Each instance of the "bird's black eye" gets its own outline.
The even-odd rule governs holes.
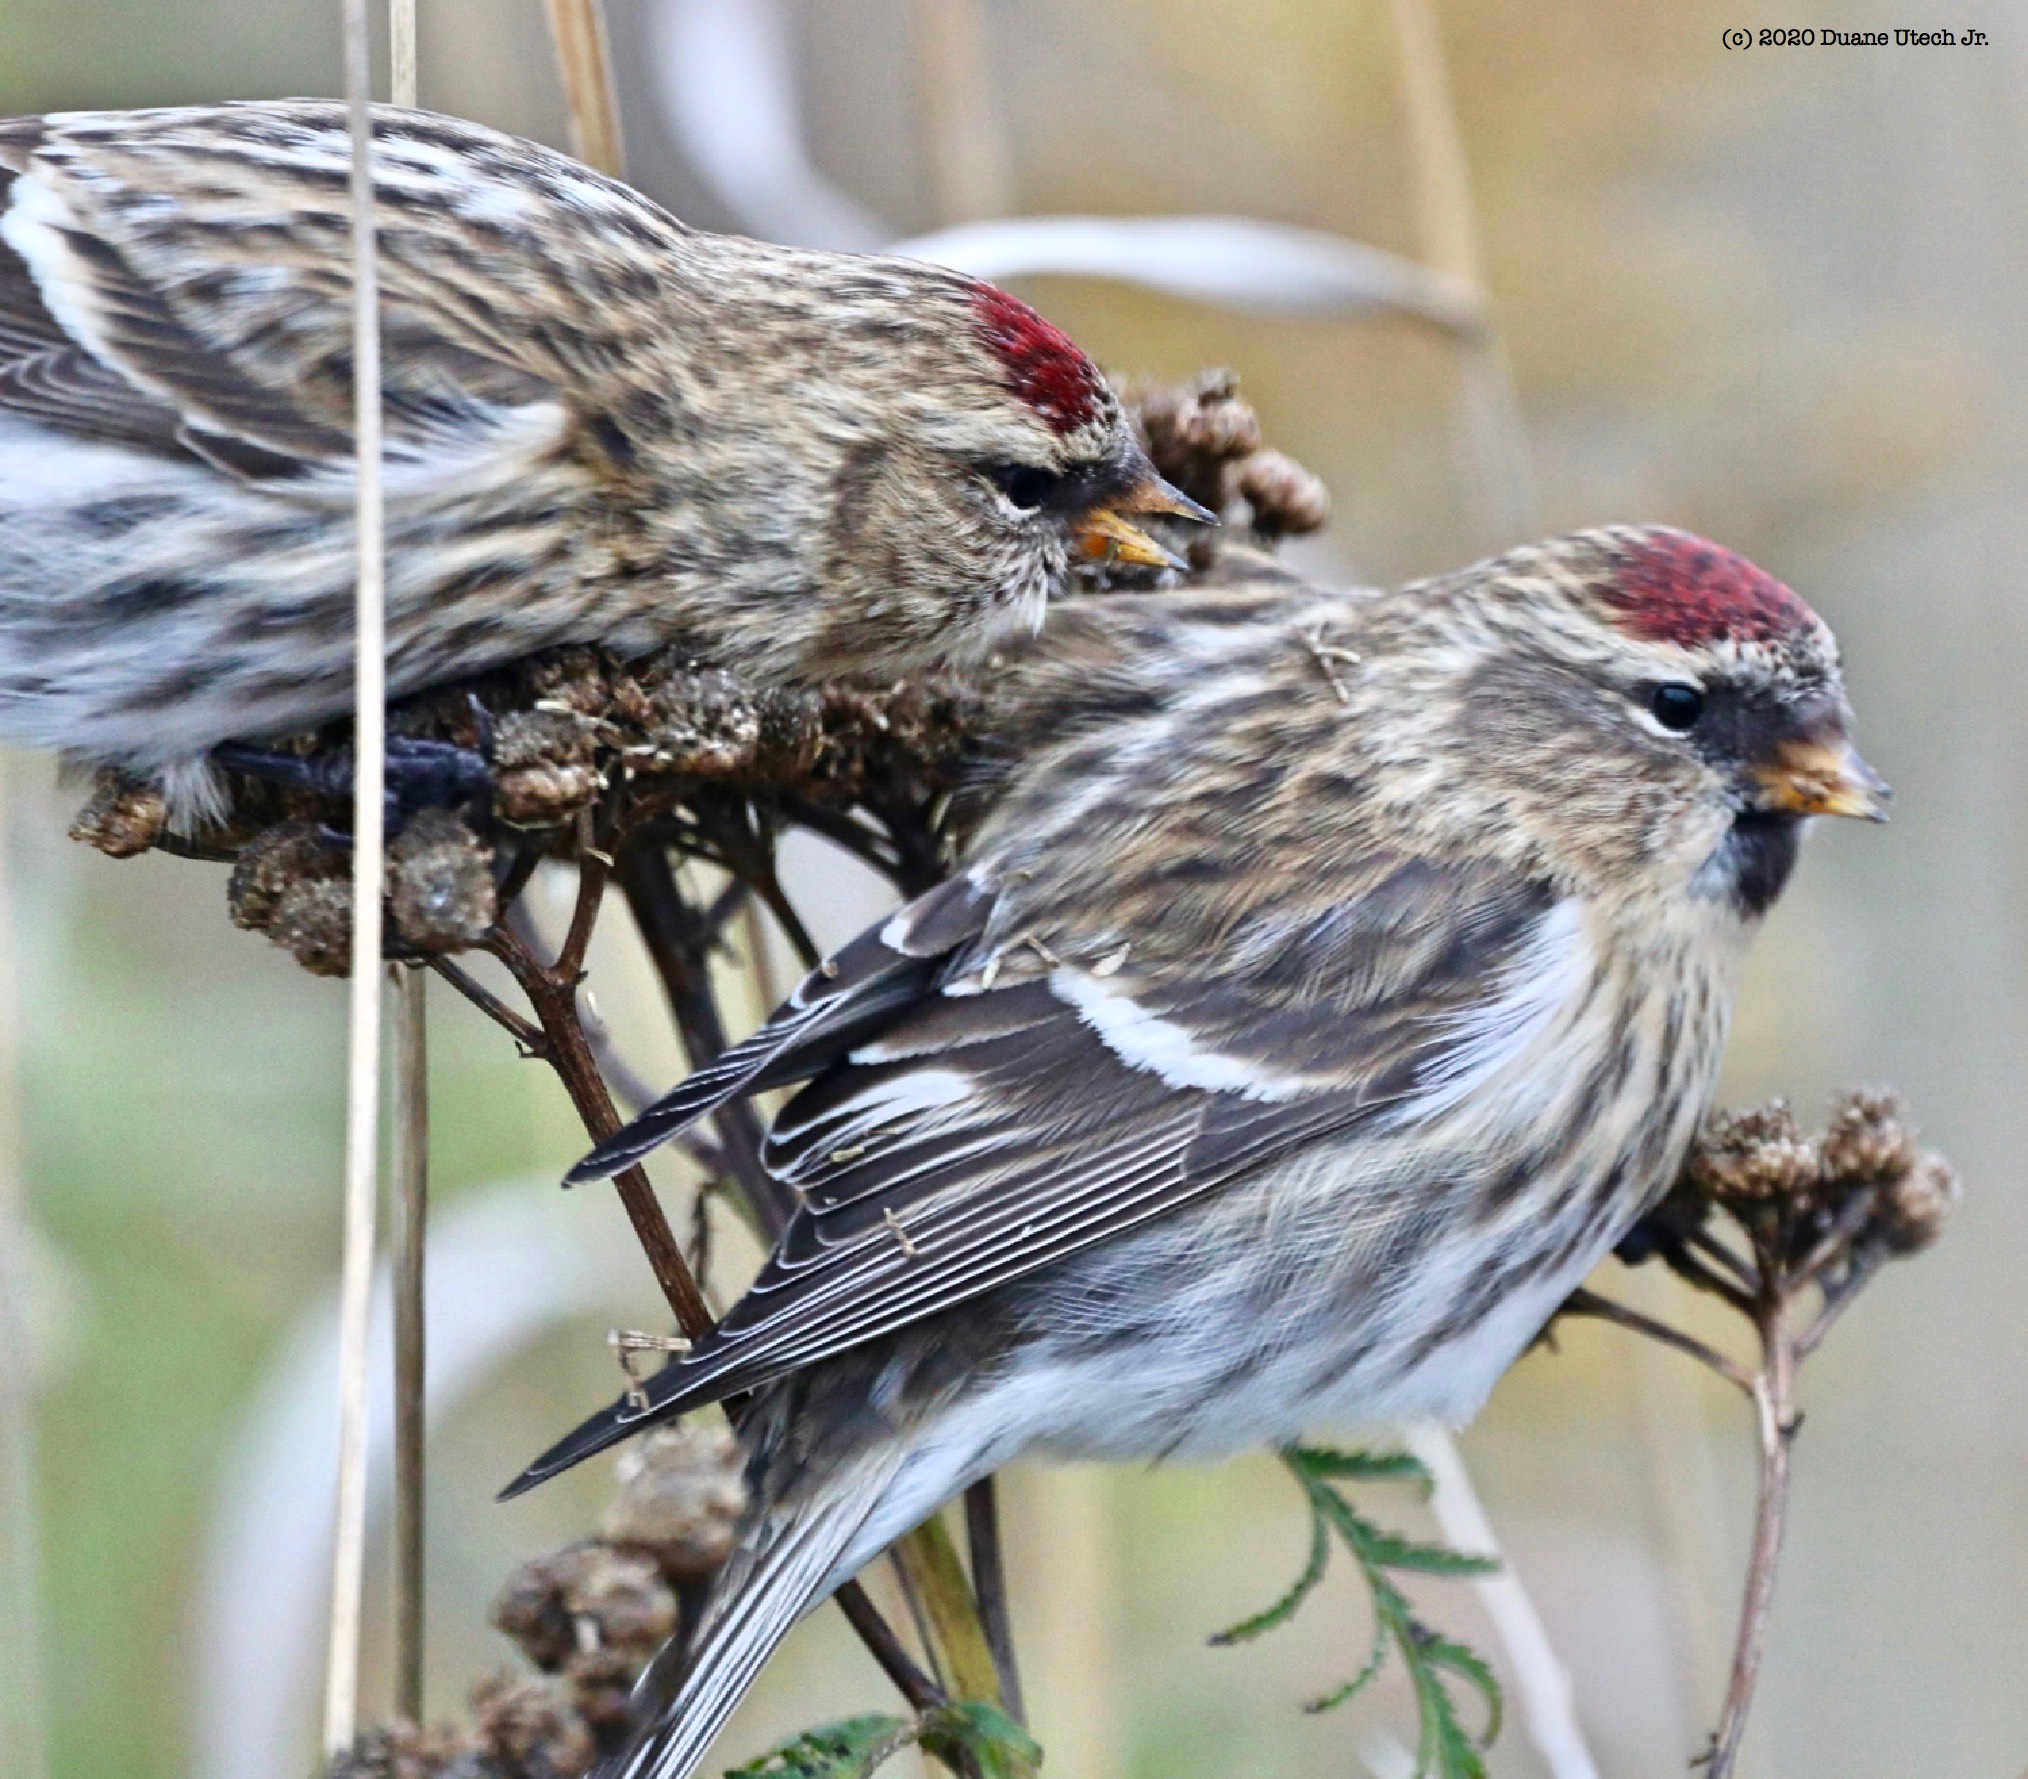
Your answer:
[[[1684,682],[1669,682],[1656,687],[1650,696],[1649,707],[1656,720],[1665,728],[1677,732],[1687,731],[1696,725],[1705,708],[1704,693],[1697,686]]]
[[[1063,477],[1050,470],[1034,466],[1011,463],[998,463],[984,466],[983,474],[1017,508],[1031,512],[1038,510],[1048,503],[1062,485]]]

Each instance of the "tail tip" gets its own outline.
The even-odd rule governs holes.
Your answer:
[[[529,1492],[547,1477],[538,1466],[530,1466],[499,1491],[494,1498],[497,1505],[512,1501]]]
[[[598,1144],[569,1169],[562,1182],[566,1188],[603,1181],[621,1172],[642,1158],[651,1146],[632,1139],[631,1127]]]

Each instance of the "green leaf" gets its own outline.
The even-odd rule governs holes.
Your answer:
[[[918,1727],[888,1715],[867,1715],[814,1729],[780,1745],[754,1761],[728,1772],[724,1779],[865,1779],[893,1755],[917,1740]]]
[[[1479,1749],[1456,1718],[1455,1708],[1439,1680],[1418,1676],[1416,1693],[1423,1730],[1418,1751],[1418,1779],[1427,1773],[1437,1779],[1486,1779],[1486,1768]]]
[[[1472,1649],[1418,1624],[1420,1658],[1431,1666],[1442,1668],[1456,1674],[1478,1692],[1486,1708],[1487,1724],[1479,1739],[1482,1746],[1490,1747],[1497,1736],[1502,1722],[1504,1699],[1502,1688],[1490,1665]]]
[[[1501,1566],[1498,1559],[1455,1551],[1443,1546],[1414,1542],[1383,1531],[1366,1522],[1371,1535],[1364,1554],[1367,1560],[1388,1568],[1454,1578],[1497,1573]]]
[[[1337,1709],[1363,1690],[1382,1671],[1389,1643],[1390,1627],[1386,1616],[1376,1610],[1373,1643],[1367,1662],[1354,1676],[1332,1692],[1307,1702],[1302,1708],[1306,1714],[1318,1715]]]
[[[1497,1736],[1503,1700],[1491,1667],[1473,1651],[1423,1624],[1389,1574],[1407,1572],[1454,1578],[1485,1574],[1498,1568],[1498,1561],[1416,1541],[1385,1530],[1361,1514],[1337,1486],[1344,1481],[1412,1482],[1428,1491],[1431,1479],[1412,1456],[1291,1447],[1280,1454],[1303,1490],[1313,1518],[1309,1560],[1292,1586],[1272,1606],[1213,1640],[1234,1643],[1287,1622],[1318,1584],[1327,1566],[1332,1534],[1359,1566],[1371,1596],[1375,1623],[1373,1648],[1361,1669],[1341,1687],[1305,1707],[1312,1712],[1329,1711],[1358,1695],[1382,1670],[1390,1648],[1399,1654],[1414,1691],[1420,1727],[1416,1779],[1487,1779],[1481,1752]],[[1461,1721],[1452,1688],[1460,1682],[1479,1694],[1488,1719],[1482,1738],[1473,1738]]]
[[[982,1701],[961,1701],[929,1711],[920,1721],[919,1736],[923,1747],[942,1758],[965,1753],[973,1757],[985,1779],[1027,1779],[1043,1761],[1043,1751],[1022,1726],[997,1705]]]
[[[1313,1511],[1311,1551],[1306,1566],[1288,1590],[1272,1604],[1254,1615],[1212,1636],[1209,1641],[1215,1646],[1227,1646],[1252,1639],[1288,1621],[1321,1580],[1326,1570],[1329,1553],[1329,1526],[1324,1516]]]
[[[1022,1727],[996,1705],[967,1700],[934,1709],[912,1723],[889,1715],[867,1715],[811,1730],[726,1774],[724,1779],[866,1779],[895,1754],[917,1742],[941,1759],[969,1755],[985,1779],[1030,1779],[1043,1760],[1042,1750]]]
[[[1283,1457],[1301,1474],[1312,1478],[1372,1481],[1410,1481],[1426,1489],[1432,1486],[1432,1478],[1421,1461],[1407,1452],[1377,1453],[1363,1450],[1349,1451],[1298,1446],[1284,1449]]]

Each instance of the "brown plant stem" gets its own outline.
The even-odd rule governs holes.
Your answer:
[[[1557,1313],[1603,1320],[1642,1334],[1703,1364],[1750,1397],[1756,1393],[1755,1377],[1731,1359],[1705,1343],[1639,1311],[1585,1288],[1578,1288],[1563,1304]]]
[[[1763,1367],[1753,1381],[1760,1463],[1753,1544],[1733,1665],[1722,1716],[1707,1761],[1708,1779],[1728,1779],[1734,1769],[1764,1656],[1790,1494],[1792,1442],[1800,1422],[1793,1403],[1797,1355],[1787,1322],[1785,1292],[1766,1292],[1757,1324],[1762,1343]]]
[[[621,1121],[598,1070],[578,1014],[577,995],[583,948],[577,941],[581,928],[588,939],[587,906],[595,913],[604,886],[605,868],[589,857],[580,865],[580,893],[571,935],[555,966],[544,968],[523,942],[505,926],[497,927],[485,946],[514,976],[533,1009],[545,1041],[543,1055],[555,1071],[591,1137],[598,1141],[620,1129]],[[716,1325],[644,1170],[637,1165],[616,1176],[615,1186],[640,1243],[682,1333],[692,1340],[700,1339]]]
[[[594,1141],[619,1128],[619,1119],[599,1073],[582,1020],[577,993],[585,953],[609,873],[603,856],[589,851],[580,863],[579,892],[568,937],[555,965],[544,968],[521,936],[503,924],[485,946],[513,975],[537,1014],[542,1056],[554,1068]],[[716,1322],[642,1169],[636,1166],[615,1177],[622,1201],[681,1331],[693,1341],[709,1333]],[[913,1708],[923,1712],[948,1702],[940,1688],[913,1663],[858,1583],[850,1582],[834,1596],[870,1653]],[[710,1029],[717,1027],[717,1011],[704,978],[689,1009],[709,1016]],[[670,895],[677,894],[666,856],[657,852]],[[672,911],[657,899],[656,912],[666,921]],[[488,995],[499,1012],[518,1018]],[[681,931],[673,921],[657,931]],[[629,849],[626,858],[639,857],[639,849]]]
[[[393,1105],[395,1438],[394,1569],[394,1707],[396,1715],[412,1723],[424,1722],[426,1425],[426,1327],[425,1308],[429,1130],[425,976],[418,968],[396,965],[394,1005],[395,1056]]]
[[[915,1663],[857,1580],[842,1584],[833,1597],[866,1648],[910,1706],[918,1712],[926,1712],[948,1702],[940,1686]]]
[[[995,1477],[981,1478],[966,1491],[964,1504],[974,1600],[997,1674],[1000,1704],[1017,1722],[1027,1723],[1012,1632]]]
[[[665,849],[658,844],[631,839],[618,849],[617,878],[658,974],[692,1069],[705,1067],[727,1048],[727,1038],[711,987],[708,952],[717,930],[683,897]],[[761,1129],[752,1104],[740,1098],[713,1114],[727,1170],[770,1239],[785,1229],[795,1207],[785,1190],[761,1163]]]
[[[484,1015],[509,1033],[525,1058],[547,1061],[548,1042],[540,1027],[513,1010],[461,967],[447,958],[438,956],[429,959],[429,967]]]

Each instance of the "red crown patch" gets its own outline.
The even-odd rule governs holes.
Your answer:
[[[1105,385],[1094,363],[1067,335],[1019,299],[991,285],[979,284],[973,299],[984,339],[1006,369],[1010,389],[1061,435],[1092,422],[1104,403]]]
[[[1805,632],[1818,621],[1808,605],[1783,584],[1746,559],[1691,533],[1658,529],[1637,545],[1622,575],[1607,596],[1630,633],[1643,639],[1692,646],[1724,640],[1771,641]]]

